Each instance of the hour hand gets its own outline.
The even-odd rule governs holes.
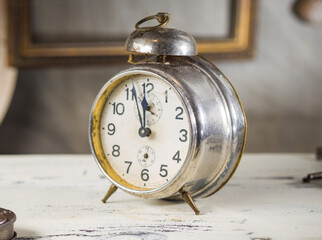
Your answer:
[[[143,127],[146,127],[146,112],[148,108],[148,103],[146,99],[146,94],[144,90],[144,95],[143,99],[141,103],[143,111]]]

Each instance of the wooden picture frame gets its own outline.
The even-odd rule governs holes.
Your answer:
[[[124,49],[124,41],[116,44],[107,42],[96,44],[92,42],[77,44],[70,43],[66,44],[62,43],[37,43],[32,41],[32,31],[30,21],[30,7],[29,0],[7,0],[8,20],[9,28],[9,64],[18,67],[42,67],[63,66],[112,64],[126,62],[128,54]],[[231,0],[231,11],[229,33],[228,38],[204,39],[201,41],[197,41],[198,50],[200,55],[206,56],[212,60],[243,59],[252,58],[254,51],[254,38],[255,16],[257,0]]]

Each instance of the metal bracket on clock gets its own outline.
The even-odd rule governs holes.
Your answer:
[[[134,65],[142,63],[148,63],[157,64],[155,63],[169,64],[169,62],[165,60],[167,56],[166,55],[162,55],[154,56],[149,58],[149,55],[145,54],[145,56],[143,60],[134,61],[134,55],[132,54],[130,54],[128,59],[128,63]]]

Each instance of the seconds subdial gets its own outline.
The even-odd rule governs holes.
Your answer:
[[[144,146],[138,150],[137,157],[138,161],[142,167],[148,167],[152,165],[155,161],[155,156],[156,158],[155,152],[152,147],[148,146]]]

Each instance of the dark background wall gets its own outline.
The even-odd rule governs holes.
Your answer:
[[[246,147],[246,152],[312,152],[318,146],[322,146],[322,30],[321,26],[307,24],[298,20],[292,11],[293,0],[280,1],[276,0],[259,2],[255,58],[251,60],[215,62],[236,87],[244,106],[248,121],[248,135]],[[113,75],[127,66],[127,64],[109,66],[37,69],[20,70],[16,88],[12,103],[6,117],[0,127],[0,153],[89,153],[88,136],[88,118],[92,102],[96,94],[105,82]],[[156,13],[152,7],[146,9],[147,15]],[[92,5],[92,12],[99,11],[100,5]],[[122,26],[126,23],[113,23]],[[217,4],[226,4],[219,0]],[[134,27],[132,21],[129,27]],[[201,28],[208,28],[204,24]],[[188,3],[185,7],[189,9]],[[175,18],[180,19],[180,15]],[[82,9],[81,5],[77,7]]]

